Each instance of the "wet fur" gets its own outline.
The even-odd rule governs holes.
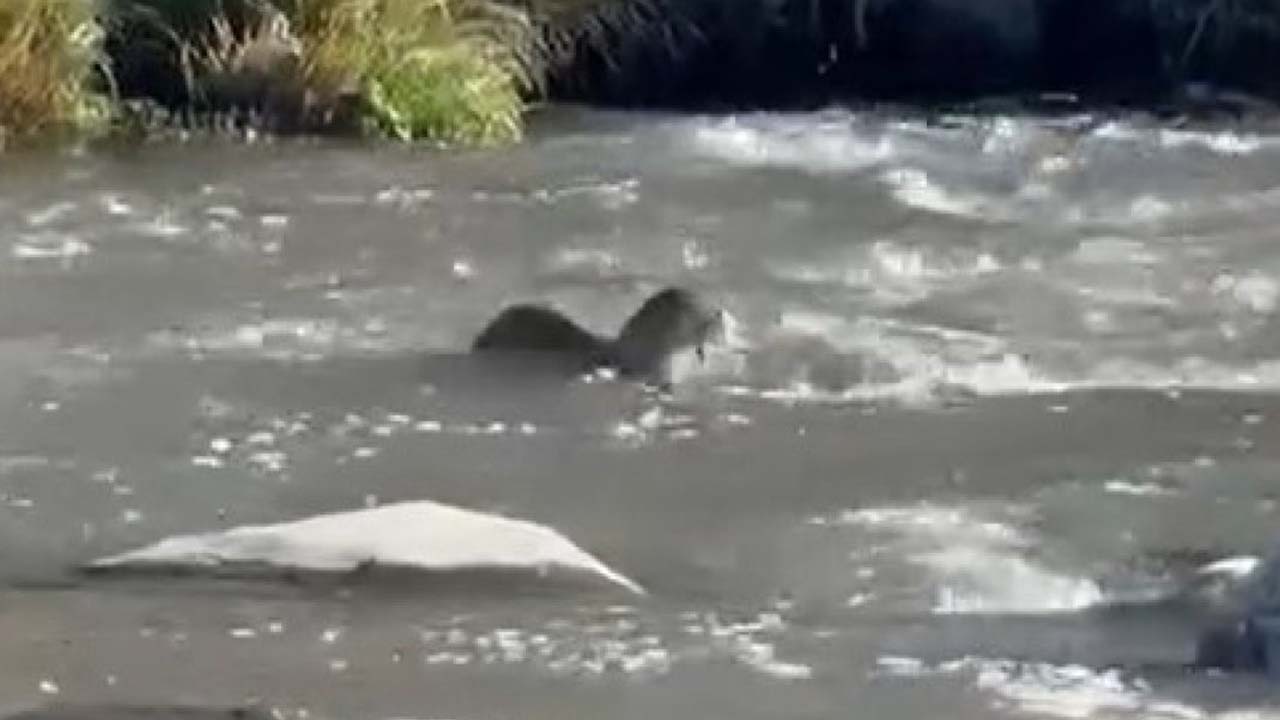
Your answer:
[[[588,331],[556,310],[542,305],[518,305],[506,308],[482,330],[473,344],[473,352],[498,353],[535,353],[554,354],[575,359],[582,369],[612,368],[627,376],[659,377],[665,375],[671,354],[691,347],[699,352],[720,323],[720,311],[706,304],[691,291],[680,288],[667,288],[650,297],[624,324],[616,339],[606,339]]]

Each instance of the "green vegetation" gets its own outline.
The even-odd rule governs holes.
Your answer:
[[[72,128],[113,114],[122,118],[122,100],[167,108],[157,116],[199,123],[202,116],[223,116],[278,131],[369,131],[401,140],[473,146],[503,145],[521,138],[526,103],[538,98],[550,48],[534,18],[535,10],[514,0],[0,0],[0,136],[32,136],[57,128]],[[534,0],[539,12],[588,7],[613,0]]]
[[[355,89],[364,100],[369,120],[384,133],[405,140],[427,140],[475,145],[501,144],[520,138],[524,105],[522,90],[530,86],[526,51],[534,32],[525,14],[487,0],[294,0],[288,11],[300,42],[302,71],[307,86],[323,98],[332,98]]]
[[[0,0],[0,146],[37,135],[95,124],[104,117],[104,101],[90,91],[89,79],[99,58],[100,33],[89,4],[83,0]]]

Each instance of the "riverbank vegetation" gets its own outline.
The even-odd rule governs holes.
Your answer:
[[[101,121],[104,109],[97,95],[89,90],[89,80],[99,59],[100,34],[91,8],[79,0],[4,0],[0,5],[0,146],[42,134],[89,126]]]
[[[0,0],[0,130],[9,138],[29,138],[56,128],[98,125],[92,107],[132,126],[169,123],[286,132],[374,132],[397,139],[483,146],[507,143],[521,138],[525,106],[539,96],[544,48],[531,9],[491,0]],[[586,0],[548,0],[555,5],[586,4]]]
[[[71,128],[182,126],[284,133],[370,133],[402,140],[473,146],[499,145],[520,139],[527,108],[549,99],[629,107],[717,109],[801,109],[848,101],[885,100],[932,104],[990,97],[1073,96],[1084,102],[1143,104],[1225,97],[1222,88],[1280,100],[1280,3],[1272,0],[661,0],[0,0],[0,140],[21,140]]]

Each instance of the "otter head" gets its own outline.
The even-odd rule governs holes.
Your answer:
[[[681,288],[667,288],[652,296],[625,323],[615,343],[616,358],[621,372],[640,375],[659,375],[665,373],[668,362],[673,355],[684,350],[692,350],[703,360],[706,344],[724,330],[724,313],[719,309],[708,305],[692,292]]]

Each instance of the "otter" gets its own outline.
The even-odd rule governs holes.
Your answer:
[[[544,305],[524,304],[508,307],[486,326],[473,343],[472,352],[554,354],[570,361],[575,368],[584,371],[611,369],[623,376],[662,382],[669,381],[671,358],[681,351],[692,350],[700,360],[705,360],[705,347],[725,326],[723,311],[709,305],[693,292],[684,288],[668,287],[651,296],[623,325],[615,339],[605,338],[588,331],[556,310]]]

